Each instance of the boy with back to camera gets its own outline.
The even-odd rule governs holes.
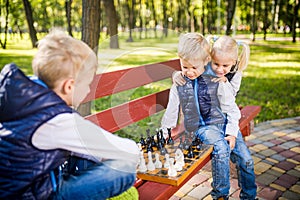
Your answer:
[[[0,199],[104,199],[118,195],[130,188],[135,181],[139,150],[134,141],[116,136],[108,132],[80,116],[71,107],[76,108],[89,92],[89,86],[93,79],[97,68],[97,58],[94,52],[84,43],[71,37],[59,30],[54,30],[38,43],[38,50],[33,60],[32,66],[36,78],[29,79],[15,64],[6,65],[1,72],[0,81]],[[61,166],[67,161],[70,156],[75,156],[81,159],[89,160],[91,164],[84,170],[80,170],[66,176],[62,175]]]
[[[215,81],[217,77],[215,73],[209,68],[210,64],[205,66],[208,62],[207,60],[210,55],[209,46],[208,42],[200,35],[196,33],[188,33],[180,37],[178,48],[178,54],[180,59],[182,71],[185,80],[185,84],[181,86],[173,85],[170,92],[169,102],[165,113],[162,120],[162,129],[173,128],[176,126],[180,105],[184,116],[184,122],[186,130],[193,133],[205,144],[210,144],[214,146],[212,154],[212,172],[213,178],[211,195],[213,199],[228,199],[230,184],[230,164],[229,160],[230,158],[237,163],[239,182],[242,189],[240,195],[240,199],[255,199],[256,195],[256,190],[255,177],[253,169],[254,165],[249,151],[242,138],[238,125],[240,116],[240,112],[235,102],[235,98],[232,92],[228,92],[228,86],[222,81]]]

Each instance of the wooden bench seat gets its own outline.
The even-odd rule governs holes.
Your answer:
[[[180,64],[178,59],[157,63],[121,70],[100,74],[96,76],[91,85],[91,91],[85,99],[84,102],[92,101],[103,97],[143,86],[147,84],[170,78],[174,70],[180,70]],[[168,103],[169,89],[166,89],[161,91],[147,95],[138,98],[90,115],[86,116],[87,119],[111,132],[115,132],[125,127],[148,117],[165,109]],[[173,195],[178,189],[192,177],[210,160],[210,156],[207,156],[189,175],[179,186],[175,186],[148,181],[138,180],[136,181],[135,185],[139,192],[140,199],[144,200],[163,199],[167,199]],[[260,106],[246,106],[241,109],[242,117],[239,124],[244,137],[250,135],[254,125],[253,119],[257,116],[260,111]],[[172,136],[175,138],[184,131],[184,127],[181,122],[176,128],[172,130]],[[161,126],[157,123],[157,127]]]

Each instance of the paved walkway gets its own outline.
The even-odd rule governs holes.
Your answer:
[[[258,186],[258,192],[257,196],[259,200],[271,200],[275,199],[284,200],[300,200],[300,115],[299,117],[270,121],[261,123],[256,126],[253,133],[246,138],[246,142],[252,154],[255,164],[256,182]],[[188,182],[176,193],[172,196],[171,200],[175,200],[179,199],[186,200],[199,200],[201,199],[208,200],[212,199],[210,195],[211,187],[210,185],[212,180],[210,167],[211,163],[209,162],[205,167]],[[231,179],[231,183],[230,200],[238,199],[240,190],[239,189],[236,175],[234,170],[232,170]],[[233,165],[231,169],[235,169]]]

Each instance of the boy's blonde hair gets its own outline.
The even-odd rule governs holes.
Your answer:
[[[204,61],[209,58],[210,58],[210,46],[208,42],[201,34],[197,33],[187,33],[185,34],[181,34],[179,38],[178,49],[178,56],[182,59],[189,61],[187,60],[197,60],[199,59]]]
[[[91,73],[95,73],[97,66],[97,58],[95,54],[88,45],[81,41],[73,38],[60,29],[53,29],[50,33],[38,42],[38,50],[34,57],[32,64],[33,70],[35,75],[44,82],[51,89],[55,88],[57,81],[61,80],[65,78],[72,78],[76,79],[82,70],[91,70]]]
[[[225,55],[233,60],[237,62],[236,68],[235,71],[241,71],[245,70],[248,64],[250,55],[250,49],[248,45],[244,42],[238,42],[234,39],[232,37],[228,36],[225,35],[218,38],[216,40],[213,44],[212,48],[211,53],[212,58],[216,57],[219,55]],[[239,55],[239,46],[243,47]]]

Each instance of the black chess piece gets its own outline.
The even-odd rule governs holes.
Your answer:
[[[146,145],[145,139],[144,138],[142,133],[141,136],[139,143],[143,146],[141,147],[145,147]]]
[[[182,136],[180,136],[180,142],[178,146],[179,149],[183,149],[183,147]]]
[[[153,147],[157,147],[157,144],[154,139],[154,136],[151,136],[151,146]]]
[[[187,157],[190,158],[194,158],[195,157],[192,146],[191,144],[188,149],[188,152]]]
[[[174,145],[174,141],[171,136],[171,128],[167,128],[168,132],[168,137],[167,144],[170,145]]]
[[[164,147],[163,146],[160,150],[160,154],[163,155],[167,154],[168,152],[166,148]]]
[[[183,143],[183,148],[186,150],[188,150],[190,146],[189,135],[188,137],[188,132],[185,132],[185,139]]]
[[[195,136],[193,136],[192,145],[193,146],[197,146],[198,142],[197,139],[199,139]]]
[[[159,130],[161,141],[163,146],[165,146],[166,142],[165,138],[163,136],[163,130],[161,129]]]

